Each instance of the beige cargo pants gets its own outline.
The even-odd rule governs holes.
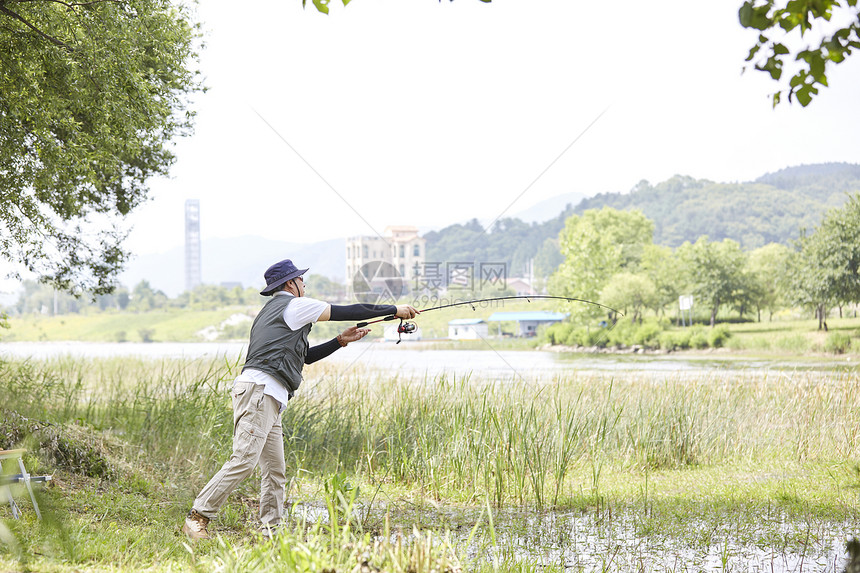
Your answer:
[[[284,513],[285,462],[279,401],[263,393],[264,386],[248,382],[235,382],[232,391],[232,399],[234,420],[233,439],[233,449],[231,457],[211,479],[196,498],[193,507],[200,514],[210,519],[215,516],[230,494],[259,464],[262,474],[260,501],[260,521],[273,527],[279,524]]]

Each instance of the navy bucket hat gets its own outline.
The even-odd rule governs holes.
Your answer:
[[[271,266],[265,271],[264,276],[266,283],[266,288],[259,293],[264,296],[270,296],[281,286],[290,280],[298,277],[304,274],[308,269],[298,269],[290,259],[285,259]]]

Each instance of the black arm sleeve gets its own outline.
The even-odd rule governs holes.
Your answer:
[[[397,313],[397,307],[393,305],[352,304],[354,305],[331,305],[330,318],[331,321],[359,321],[382,316],[393,315]]]
[[[308,349],[305,359],[305,364],[310,364],[328,356],[341,347],[340,343],[338,342],[337,338],[334,338],[329,341],[315,346]]]

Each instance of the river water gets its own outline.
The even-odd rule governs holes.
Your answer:
[[[656,377],[700,374],[704,371],[738,370],[768,372],[858,370],[858,359],[849,357],[799,358],[753,358],[718,352],[658,354],[589,354],[556,352],[544,350],[497,350],[489,346],[484,350],[433,349],[424,343],[405,343],[399,346],[389,342],[372,341],[354,343],[330,356],[326,361],[347,368],[362,366],[395,372],[414,377],[446,375],[458,376],[477,375],[490,378],[538,378],[570,373],[605,372],[647,372]],[[239,342],[165,343],[20,342],[0,343],[0,358],[28,358],[41,359],[65,356],[86,358],[137,357],[154,359],[181,358],[192,359],[225,358],[234,362],[243,358],[247,345]]]

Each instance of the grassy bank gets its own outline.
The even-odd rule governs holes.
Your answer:
[[[210,311],[198,311],[174,309],[142,313],[120,312],[107,312],[53,316],[41,315],[29,315],[9,319],[10,329],[0,331],[0,340],[8,342],[23,341],[67,341],[71,340],[93,342],[148,342],[203,341],[200,332],[209,327],[217,328],[230,317],[237,314],[247,314],[251,309],[237,307]]]
[[[248,479],[212,526],[221,538],[186,548],[177,530],[196,493],[229,454],[231,419],[227,389],[237,366],[219,361],[63,360],[0,364],[0,392],[4,397],[0,447],[26,446],[30,471],[53,473],[58,481],[42,496],[49,519],[37,526],[30,511],[25,522],[12,521],[7,506],[0,513],[9,532],[0,548],[0,568],[152,570],[355,570],[365,558],[369,570],[532,570],[538,562],[555,569],[601,570],[614,551],[616,565],[629,558],[630,543],[659,546],[646,556],[655,571],[668,558],[701,565],[722,550],[737,561],[751,547],[763,547],[788,559],[827,554],[829,534],[857,531],[860,524],[860,400],[854,373],[761,373],[723,371],[670,378],[631,374],[620,378],[569,375],[541,384],[519,380],[489,384],[477,379],[413,381],[358,368],[342,378],[324,362],[307,367],[307,383],[283,415],[291,504],[312,510],[309,520],[294,519],[281,542],[271,547],[253,534],[257,483]],[[564,549],[571,525],[588,530],[588,540],[572,557]]]

